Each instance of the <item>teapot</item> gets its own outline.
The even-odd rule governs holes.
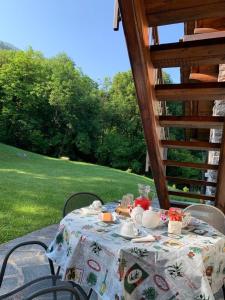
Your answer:
[[[161,220],[160,216],[160,212],[153,211],[151,207],[149,209],[144,211],[143,213],[142,220],[142,225],[147,228],[155,228],[160,225]]]

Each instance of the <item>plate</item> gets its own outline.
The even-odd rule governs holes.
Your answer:
[[[84,207],[80,209],[82,214],[85,215],[97,215],[102,211],[96,211],[98,210],[91,209],[88,207]]]
[[[136,235],[131,235],[133,236],[123,234],[119,232],[115,232],[115,234],[128,240],[129,240],[140,237],[142,235],[139,233]]]

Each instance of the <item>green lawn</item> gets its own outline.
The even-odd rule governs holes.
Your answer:
[[[0,143],[0,243],[4,242],[45,226],[59,222],[62,214],[62,210],[65,199],[73,192],[87,191],[95,193],[105,201],[120,199],[123,194],[130,192],[138,196],[137,183],[143,183],[154,186],[153,181],[147,178],[133,174],[105,167],[84,163],[59,160],[24,151],[16,148],[4,145]]]

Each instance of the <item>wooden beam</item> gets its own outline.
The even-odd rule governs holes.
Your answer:
[[[156,188],[159,201],[161,207],[168,209],[170,205],[169,200],[167,186],[164,174],[164,166],[162,162],[162,149],[159,142],[159,126],[157,118],[155,116],[155,104],[156,100],[154,87],[155,83],[155,71],[152,64],[149,53],[149,38],[148,25],[144,9],[143,0],[119,0],[119,4],[126,41],[134,80],[141,117],[146,141],[148,150],[151,168]]]
[[[164,127],[168,127],[189,128],[204,128],[208,129],[215,128],[223,128],[223,124],[225,119],[225,117],[215,116],[159,116],[159,122],[160,126]]]
[[[197,180],[185,178],[181,178],[169,176],[166,176],[166,179],[169,181],[180,184],[194,185],[201,186],[209,186],[216,187],[216,182],[212,182],[201,180]]]
[[[165,160],[163,161],[164,165],[168,166],[183,167],[193,168],[197,169],[206,170],[218,170],[218,165],[209,164],[203,163],[185,162],[183,162],[172,160]]]
[[[198,101],[203,100],[211,100],[213,101],[217,99],[225,100],[225,82],[210,82],[204,83],[198,82],[200,83],[194,83],[172,84],[161,84],[155,86],[156,92],[156,96],[159,101],[183,101],[188,99],[190,101],[194,100]]]
[[[212,150],[220,150],[221,143],[211,143],[203,141],[185,141],[167,140],[161,140],[161,143],[163,147],[168,148],[188,149],[193,150],[207,150],[205,151]]]
[[[145,0],[145,5],[148,22],[148,26],[156,26],[183,22],[193,20],[208,18],[216,18],[224,16],[225,6],[225,2],[222,0],[176,0],[159,0],[155,1]]]
[[[225,215],[225,122],[223,130],[221,148],[220,153],[219,166],[217,180],[216,199],[215,205],[220,209],[222,210]]]
[[[151,46],[151,57],[153,65],[156,68],[176,67],[183,66],[192,65],[217,64],[221,64],[225,62],[225,55],[224,57],[225,50],[225,37],[220,37],[220,38],[201,40],[186,42],[172,43],[168,44],[154,45]]]
[[[184,197],[196,199],[208,200],[215,201],[215,196],[200,194],[191,193],[187,192],[173,191],[169,191],[169,195],[181,196]]]
[[[225,37],[225,31],[212,31],[214,32],[203,33],[187,35],[184,35],[183,40],[183,42],[192,41],[207,39],[219,38],[220,37]]]

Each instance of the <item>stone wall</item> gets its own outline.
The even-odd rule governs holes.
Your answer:
[[[225,101],[217,100],[216,99],[214,103],[213,114],[215,116],[225,116]],[[222,134],[222,129],[211,129],[210,132],[210,142],[219,143],[221,142]],[[219,158],[220,152],[218,151],[209,151],[208,163],[211,164],[218,164],[219,162]],[[225,64],[221,64],[219,68],[219,74],[218,81],[220,82],[225,81]],[[217,171],[209,170],[206,174],[207,178],[208,181],[212,181],[215,182],[217,178]],[[213,187],[207,187],[206,189],[206,193],[210,195],[215,193],[215,188]]]

